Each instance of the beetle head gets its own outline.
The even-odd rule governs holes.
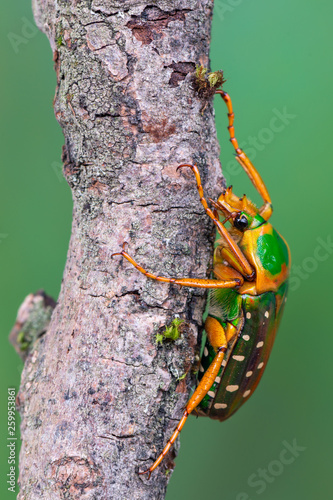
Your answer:
[[[225,218],[224,222],[229,221],[236,230],[243,233],[245,231],[249,229],[253,229],[259,226],[266,221],[260,216],[259,211],[253,202],[250,201],[245,195],[241,198],[237,197],[232,191],[232,186],[229,186],[218,198],[217,202],[213,202],[213,206],[217,209],[218,213],[223,214]]]

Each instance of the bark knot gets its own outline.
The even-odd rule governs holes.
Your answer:
[[[128,22],[126,26],[131,29],[133,34],[137,40],[141,41],[145,45],[150,44],[155,39],[160,38],[165,28],[167,28],[170,22],[178,20],[183,21],[185,20],[185,15],[189,11],[185,9],[181,10],[174,10],[167,12],[160,9],[158,7],[148,6],[143,11],[140,16],[132,16],[132,20]]]
[[[170,86],[175,87],[177,87],[181,81],[182,81],[186,78],[187,74],[192,73],[195,71],[195,63],[191,62],[180,62],[176,63],[172,63],[172,64],[167,67],[169,67],[173,69],[169,82]]]
[[[147,115],[144,111],[142,114],[143,128],[144,132],[150,134],[152,141],[156,143],[161,142],[165,140],[176,132],[176,127],[174,123],[170,123],[169,119],[167,117],[161,118],[157,121],[152,118],[147,116]]]
[[[64,493],[64,498],[79,499],[82,495],[95,487],[102,482],[102,474],[98,468],[91,460],[77,456],[69,456],[53,461],[49,466],[51,479],[55,480],[57,487]]]

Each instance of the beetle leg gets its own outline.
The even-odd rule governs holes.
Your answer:
[[[223,249],[225,254],[224,258],[242,274],[248,281],[252,281],[255,276],[255,272],[251,265],[248,261],[238,245],[234,240],[227,229],[225,227],[220,221],[216,220],[215,224],[219,233],[223,237],[227,244]],[[229,258],[226,257],[229,256]]]
[[[214,260],[214,265],[213,270],[212,270],[217,279],[223,280],[238,279],[240,280],[242,285],[244,283],[244,279],[240,272],[239,272],[233,267],[224,264],[220,262],[215,262]],[[217,253],[215,253],[214,258],[216,254]]]
[[[239,287],[243,282],[242,278],[236,277],[227,277],[227,279],[212,279],[190,278],[169,278],[155,275],[147,271],[142,267],[134,261],[134,260],[124,249],[120,252],[112,254],[111,258],[116,255],[121,255],[127,259],[132,265],[142,273],[149,278],[154,279],[158,281],[171,283],[183,286],[198,288],[214,289],[215,288],[232,288]]]
[[[209,324],[204,325],[211,343],[216,350],[216,354],[212,362],[209,367],[205,372],[202,378],[192,396],[188,402],[184,411],[183,415],[171,437],[168,441],[162,452],[152,466],[145,471],[138,473],[141,474],[148,473],[150,478],[152,471],[156,469],[170,449],[181,431],[189,415],[199,404],[208,392],[220,370],[225,353],[227,349],[228,338],[233,338],[235,327],[228,323],[226,333],[220,323],[216,321],[217,325],[212,328]]]
[[[238,142],[235,136],[234,124],[234,115],[231,98],[227,93],[221,90],[215,92],[221,96],[228,108],[228,114],[229,124],[228,128],[230,136],[230,140],[236,152],[236,159],[240,164],[263,199],[264,203],[260,210],[260,215],[267,221],[272,214],[272,208],[271,199],[267,189],[260,175],[250,160],[241,148],[239,147]]]
[[[255,273],[252,267],[241,250],[237,244],[233,239],[223,224],[219,221],[218,217],[214,213],[208,206],[207,202],[204,196],[203,189],[201,184],[201,180],[199,171],[196,165],[186,164],[181,164],[177,169],[184,167],[190,167],[194,173],[196,179],[198,192],[199,192],[200,200],[207,214],[213,221],[220,235],[224,238],[227,243],[234,258],[237,263],[237,269],[244,275],[247,280],[251,281],[254,277]]]

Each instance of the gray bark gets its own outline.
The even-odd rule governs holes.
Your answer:
[[[136,0],[106,0],[78,1],[32,0],[37,24],[47,35],[53,50],[57,77],[55,113],[64,133],[64,174],[72,189],[74,206],[72,232],[61,291],[46,332],[37,337],[26,360],[18,400],[22,421],[22,447],[20,456],[19,499],[163,499],[170,476],[164,468],[173,469],[174,452],[149,480],[136,472],[150,466],[176,425],[193,384],[193,369],[206,294],[199,290],[183,288],[150,280],[120,257],[111,258],[111,254],[120,250],[123,242],[128,241],[128,251],[146,270],[171,277],[205,277],[211,262],[213,239],[212,226],[200,204],[191,170],[176,172],[177,165],[183,162],[198,164],[207,196],[216,197],[222,186],[219,152],[211,104],[205,106],[192,87],[190,74],[199,62],[207,67],[213,2],[209,0],[155,0],[147,3]],[[177,315],[186,320],[181,338],[173,343],[156,344],[155,335]],[[186,372],[186,379],[178,380]]]

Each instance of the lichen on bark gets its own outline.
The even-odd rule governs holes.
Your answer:
[[[187,289],[150,280],[117,256],[111,260],[111,254],[118,251],[126,239],[129,251],[148,271],[173,277],[205,277],[211,261],[213,242],[212,226],[200,204],[191,172],[176,172],[177,165],[184,162],[198,164],[207,196],[215,197],[222,185],[218,146],[211,103],[204,108],[191,83],[191,74],[198,63],[207,67],[213,2],[209,0],[156,0],[152,2],[99,0],[70,1],[32,0],[37,24],[48,36],[54,55],[57,83],[54,105],[56,117],[64,132],[65,144],[63,151],[64,174],[72,190],[74,203],[72,232],[61,291],[46,333],[38,337],[25,363],[18,400],[22,421],[22,446],[20,458],[19,498],[82,499],[163,499],[173,465],[172,453],[149,481],[136,472],[148,467],[161,450],[184,406],[192,384],[198,332],[201,326],[206,294],[197,289]],[[185,321],[181,337],[173,343],[156,344],[156,334],[174,319],[176,314]]]

